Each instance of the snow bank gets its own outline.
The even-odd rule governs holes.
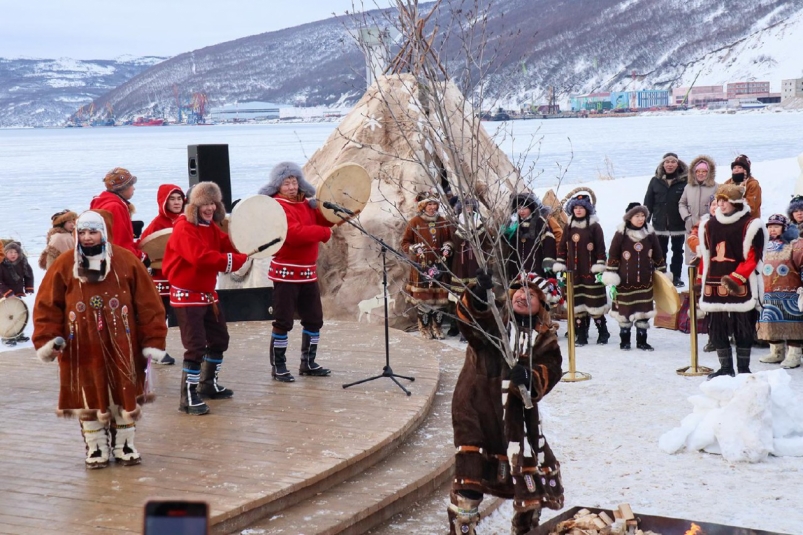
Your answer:
[[[665,433],[659,438],[659,447],[667,453],[672,454],[684,449],[720,454],[729,462],[747,462],[754,463],[764,461],[771,454],[775,456],[803,456],[803,413],[800,400],[790,387],[791,377],[784,369],[749,374],[740,374],[735,377],[719,377],[699,385],[703,395],[689,396],[694,411],[683,419],[680,426]]]

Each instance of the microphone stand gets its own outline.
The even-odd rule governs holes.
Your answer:
[[[351,383],[341,385],[345,389],[360,384],[385,377],[389,378],[410,397],[411,392],[404,387],[396,378],[404,379],[412,382],[416,379],[412,377],[399,375],[394,373],[390,365],[389,348],[389,319],[388,290],[386,256],[388,250],[404,261],[414,267],[420,272],[421,270],[419,265],[411,261],[404,255],[391,247],[381,239],[366,231],[363,227],[344,217],[340,214],[340,210],[335,210],[335,213],[345,222],[355,228],[381,246],[382,263],[383,271],[383,286],[384,308],[385,315],[384,322],[385,350],[385,364],[381,374],[364,379]]]

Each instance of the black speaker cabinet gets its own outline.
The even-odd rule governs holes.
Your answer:
[[[200,145],[188,145],[188,163],[189,185],[192,186],[202,181],[209,181],[214,182],[220,187],[223,198],[223,203],[227,212],[231,212],[232,206],[232,196],[228,144],[202,144]]]
[[[236,289],[221,289],[217,290],[220,306],[227,322],[254,321],[264,321],[273,319],[272,308],[273,287],[262,287],[260,288]]]

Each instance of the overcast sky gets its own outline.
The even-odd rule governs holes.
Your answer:
[[[366,9],[390,5],[390,0],[319,0],[10,0],[0,0],[0,57],[9,58],[27,57],[40,58],[112,59],[123,55],[167,57],[242,37],[281,29],[342,14],[354,5],[361,11],[363,3]]]

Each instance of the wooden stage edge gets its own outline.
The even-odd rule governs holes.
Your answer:
[[[393,329],[390,333],[391,366],[396,373],[415,377],[415,382],[399,381],[413,393],[409,397],[392,381],[385,377],[346,389],[341,385],[381,374],[385,363],[383,326],[335,321],[327,323],[321,333],[319,362],[334,371],[329,378],[296,377],[296,383],[282,384],[271,380],[268,354],[270,323],[262,322],[229,324],[231,339],[219,381],[236,392],[232,400],[210,401],[211,413],[202,417],[190,416],[177,412],[181,366],[155,367],[154,379],[157,401],[144,407],[135,441],[144,461],[134,468],[111,465],[103,470],[87,471],[84,466],[84,446],[77,421],[56,417],[58,365],[41,363],[30,348],[0,353],[0,386],[5,394],[0,413],[3,429],[0,438],[0,533],[140,533],[142,528],[144,503],[150,499],[206,500],[211,506],[212,533],[230,533],[309,498],[361,472],[388,456],[428,416],[439,382],[439,359],[445,347]],[[292,371],[298,371],[301,326],[291,331],[288,363]],[[180,364],[182,352],[178,330],[170,329],[167,348]]]

